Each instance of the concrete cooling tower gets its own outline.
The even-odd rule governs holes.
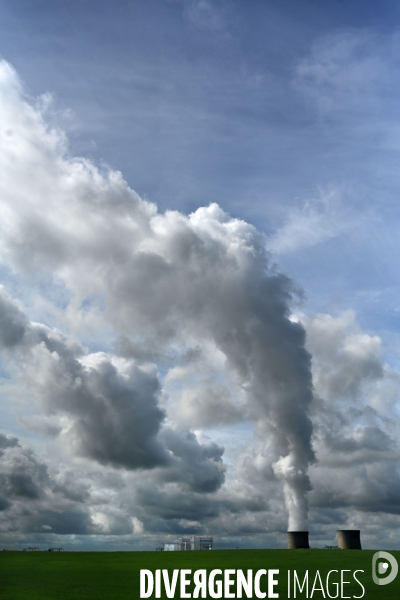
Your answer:
[[[307,531],[287,531],[288,539],[288,549],[309,548],[309,542],[308,538],[309,532]]]
[[[337,530],[338,545],[340,549],[361,549],[360,534],[360,530]]]

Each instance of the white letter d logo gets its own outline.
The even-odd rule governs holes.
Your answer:
[[[386,585],[392,582],[396,577],[398,573],[398,564],[396,560],[390,553],[384,551],[380,551],[373,554],[372,565],[372,577],[375,584],[380,585]],[[390,574],[385,577],[378,577],[378,575],[382,575],[386,573],[389,566],[390,562],[391,570]],[[377,566],[377,561],[384,558],[385,562],[379,562]]]

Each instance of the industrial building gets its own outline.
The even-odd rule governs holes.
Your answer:
[[[287,531],[288,541],[288,549],[309,548],[309,531]]]
[[[362,549],[361,545],[360,534],[360,530],[337,530],[338,546],[341,549]]]
[[[353,549],[361,549],[360,530],[337,530],[338,546],[326,546],[326,548]],[[309,531],[287,531],[288,541],[288,549],[300,549],[309,548]]]
[[[212,550],[213,546],[213,537],[205,537],[192,536],[188,537],[179,537],[175,539],[172,543],[164,543],[164,551],[177,551],[200,550]]]

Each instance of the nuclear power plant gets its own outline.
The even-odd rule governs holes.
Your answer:
[[[362,549],[360,538],[360,530],[337,530],[338,548],[341,549]],[[293,549],[310,548],[309,543],[309,531],[287,531],[288,549]]]
[[[337,530],[338,547],[341,549],[362,549],[361,547],[360,534],[360,530]]]
[[[193,536],[188,537],[178,537],[172,542],[164,543],[161,549],[167,551],[209,550],[213,549],[213,537]],[[360,530],[337,530],[337,534],[338,546],[325,546],[325,548],[352,549],[362,550],[360,538]],[[287,531],[287,549],[309,549],[309,531]]]
[[[165,543],[163,549],[166,551],[177,551],[200,550],[212,550],[213,546],[213,537],[203,537],[191,536],[189,537],[179,537],[175,539],[172,543]]]
[[[288,549],[309,548],[309,538],[308,540],[309,532],[307,531],[287,531],[288,541]]]

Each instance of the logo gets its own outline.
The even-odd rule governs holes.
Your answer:
[[[384,551],[380,551],[373,554],[372,565],[372,577],[375,584],[380,585],[386,585],[394,581],[398,573],[398,565],[397,560],[389,553]],[[383,577],[379,577],[383,575],[387,575]]]

